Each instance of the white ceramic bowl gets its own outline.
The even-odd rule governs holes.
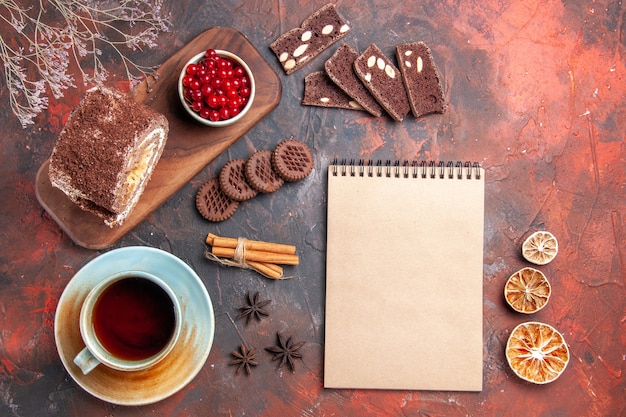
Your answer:
[[[222,127],[231,125],[242,119],[252,106],[255,95],[255,81],[252,72],[246,62],[238,56],[228,51],[220,50],[216,49],[215,51],[218,55],[229,58],[244,68],[248,76],[249,80],[250,95],[246,104],[237,115],[225,120],[213,121],[202,117],[190,107],[190,103],[185,97],[184,92],[183,79],[186,74],[186,70],[189,64],[200,62],[206,56],[204,51],[196,55],[185,64],[179,76],[178,87],[179,97],[182,104],[188,114],[197,121],[204,125],[214,127]]]

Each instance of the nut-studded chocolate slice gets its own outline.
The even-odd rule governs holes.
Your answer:
[[[335,84],[331,80],[323,71],[316,71],[309,74],[305,78],[304,96],[302,100],[302,105],[338,108],[354,110],[363,110],[362,106],[348,95]]]
[[[431,113],[444,113],[446,106],[443,91],[438,71],[433,58],[430,48],[422,42],[413,42],[415,43],[401,44],[396,46],[397,59],[402,76],[407,92],[412,113],[416,117]]]
[[[214,178],[203,184],[198,190],[196,194],[196,206],[201,215],[207,220],[215,222],[219,222],[227,219],[233,215],[238,207],[239,203],[225,195],[220,188],[218,179]]]
[[[406,91],[402,77],[395,65],[383,53],[375,44],[371,44],[354,62],[354,69],[357,76],[362,81],[364,85],[394,120],[401,121],[410,111],[410,107]]]
[[[358,52],[344,42],[324,64],[326,73],[331,80],[343,91],[356,101],[360,106],[371,114],[377,117],[381,117],[383,109],[354,73],[353,64],[359,56]]]
[[[270,48],[278,59],[287,75],[291,74],[312,60],[334,43],[348,34],[350,27],[342,17],[338,14],[334,4],[327,4],[305,19],[301,27],[292,29],[284,33],[271,44]]]
[[[288,139],[279,143],[272,154],[272,165],[275,171],[280,177],[286,181],[292,182],[301,180],[308,176],[313,169],[314,161],[313,155],[309,147],[302,142],[292,139]]]
[[[270,193],[276,191],[284,184],[284,180],[273,170],[271,160],[272,152],[267,150],[260,150],[250,156],[245,165],[245,172],[248,183],[256,190],[263,193]]]
[[[236,201],[246,201],[256,196],[258,192],[247,183],[246,177],[244,169],[246,160],[241,158],[237,158],[227,162],[221,170],[219,176],[219,182],[221,189],[227,196]]]

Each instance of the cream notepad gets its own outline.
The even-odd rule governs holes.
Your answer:
[[[329,165],[328,180],[326,294],[324,386],[328,388],[349,388],[480,391],[482,387],[482,297],[484,198],[484,172],[477,163],[419,163],[335,164]]]

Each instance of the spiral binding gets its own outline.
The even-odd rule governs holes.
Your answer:
[[[412,161],[405,160],[401,162],[398,160],[392,161],[387,159],[383,164],[382,160],[373,161],[371,160],[358,160],[358,164],[354,159],[349,160],[343,159],[339,162],[335,158],[332,165],[332,176],[355,176],[409,178],[437,178],[442,179],[447,178],[451,179],[455,178],[460,179],[481,179],[481,168],[480,163],[476,162],[460,161]]]

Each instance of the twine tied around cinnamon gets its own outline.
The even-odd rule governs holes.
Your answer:
[[[296,253],[296,246],[281,244],[246,239],[241,237],[237,238],[232,238],[222,237],[209,233],[205,241],[212,248],[205,251],[205,257],[222,265],[239,267],[246,269],[253,269],[265,277],[273,279],[283,279],[290,278],[283,275],[283,268],[278,264],[291,265],[299,265],[299,259]]]

